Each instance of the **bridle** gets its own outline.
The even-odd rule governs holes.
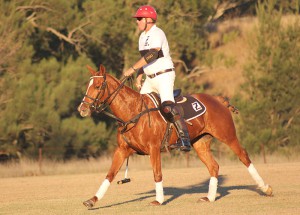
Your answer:
[[[121,119],[112,113],[104,110],[112,103],[112,102],[128,80],[130,80],[130,77],[128,77],[124,76],[120,81],[121,82],[119,86],[111,93],[110,93],[106,79],[106,75],[105,74],[101,76],[91,76],[90,80],[94,78],[103,78],[104,80],[99,88],[97,88],[98,92],[95,98],[91,97],[86,94],[84,96],[82,102],[83,104],[87,104],[89,107],[91,109],[98,113],[102,113],[118,121],[120,127],[124,128],[120,131],[122,135],[123,134],[129,130],[128,125],[132,124],[136,124],[140,117],[144,115],[144,114],[148,114],[149,120],[149,128],[150,126],[150,117],[149,113],[153,111],[157,111],[160,109],[158,108],[148,108],[146,104],[144,104],[146,108],[146,110],[142,111],[138,114],[126,122]],[[107,89],[108,96],[102,102],[101,99],[104,95],[106,91]],[[84,101],[85,96],[86,97],[93,101],[92,102],[88,102]]]
[[[106,75],[104,74],[105,75],[94,76],[90,77],[90,81],[95,78],[103,78],[104,80],[101,85],[100,87],[96,88],[96,89],[98,92],[95,98],[92,97],[86,94],[85,94],[81,103],[88,105],[89,108],[99,113],[103,112],[111,103],[114,99],[118,93],[123,87],[128,79],[128,77],[124,77],[120,80],[121,82],[121,84],[111,93],[110,93],[106,79]],[[104,95],[106,91],[107,89],[108,94],[107,98],[102,101],[101,100]],[[85,101],[85,97],[93,101],[91,102],[89,102]]]
[[[92,76],[91,78],[90,76],[90,81],[95,78],[104,78],[104,82],[102,84],[100,88],[99,86],[98,92],[95,98],[92,97],[86,94],[85,94],[81,103],[88,105],[89,108],[92,109],[96,110],[97,109],[97,105],[98,101],[102,98],[105,92],[107,85],[106,80],[106,76]],[[89,98],[88,99],[92,100],[92,102],[89,102],[85,101],[85,98]]]

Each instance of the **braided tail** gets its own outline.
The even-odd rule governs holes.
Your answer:
[[[240,113],[239,112],[239,110],[234,106],[230,104],[229,99],[228,97],[219,96],[215,96],[215,98],[225,106],[232,112],[236,114]]]

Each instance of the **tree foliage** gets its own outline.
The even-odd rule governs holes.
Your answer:
[[[114,125],[111,120],[99,115],[89,119],[83,119],[78,116],[76,109],[81,101],[89,76],[85,66],[88,64],[97,68],[100,63],[104,64],[108,71],[118,77],[139,58],[137,41],[139,34],[135,21],[132,16],[140,5],[151,4],[157,9],[158,15],[157,25],[165,30],[171,50],[171,54],[180,77],[180,72],[186,74],[203,62],[203,55],[206,49],[206,40],[203,27],[209,19],[215,15],[219,5],[226,1],[208,0],[172,0],[158,1],[144,0],[140,1],[130,0],[53,0],[49,1],[35,0],[0,0],[0,123],[0,152],[16,156],[37,157],[37,148],[44,148],[44,155],[53,159],[61,159],[97,157],[109,150],[114,143]],[[297,144],[297,122],[299,126],[299,104],[295,97],[298,91],[299,51],[299,32],[294,29],[300,26],[295,25],[277,32],[274,26],[278,27],[276,20],[270,17],[260,18],[262,24],[260,28],[261,36],[257,38],[259,43],[257,57],[248,73],[249,83],[247,91],[254,101],[266,98],[265,94],[275,102],[266,107],[262,105],[267,102],[253,102],[249,105],[245,121],[254,126],[260,126],[262,133],[257,135],[244,123],[249,141],[253,138],[257,141],[262,139],[266,143],[271,144],[274,139],[278,146],[284,142]],[[252,117],[251,113],[261,110],[263,120],[273,126],[271,130],[265,123],[260,123],[248,119]],[[197,87],[195,84],[177,80],[176,85],[187,90]],[[292,99],[295,105],[283,105]],[[276,34],[269,41],[266,36]],[[285,7],[290,7],[294,1],[290,1]],[[295,91],[289,91],[293,86]],[[285,80],[288,84],[280,81]]]
[[[88,78],[88,74],[85,68],[86,64],[97,66],[101,63],[105,65],[109,71],[118,76],[135,61],[139,58],[137,47],[137,42],[139,34],[132,16],[141,4],[147,4],[149,1],[139,1],[73,0],[69,1],[53,0],[47,2],[40,0],[31,1],[27,0],[21,1],[15,0],[9,1],[1,0],[0,38],[0,77],[1,102],[0,111],[1,120],[0,127],[0,151],[13,155],[33,157],[37,156],[37,148],[44,148],[44,156],[55,159],[68,159],[74,157],[82,157],[97,156],[109,149],[108,142],[115,139],[110,135],[115,130],[110,127],[109,121],[100,121],[101,117],[97,116],[93,119],[81,119],[78,115],[76,109],[82,98]],[[192,62],[200,52],[201,44],[195,44],[192,38],[201,40],[200,30],[206,18],[210,13],[212,3],[206,5],[207,1],[161,1],[152,3],[158,8],[159,22],[168,34],[169,40],[175,59]]]
[[[299,136],[300,105],[299,95],[300,91],[300,22],[298,20],[285,26],[282,25],[282,10],[276,10],[276,1],[271,1],[267,2],[261,2],[257,7],[259,23],[256,40],[253,43],[255,50],[252,61],[245,70],[245,76],[247,79],[247,83],[244,87],[244,91],[248,96],[243,106],[241,135],[245,144],[250,151],[259,152],[273,152],[277,150],[281,150],[288,154],[288,149],[294,148],[299,145]]]

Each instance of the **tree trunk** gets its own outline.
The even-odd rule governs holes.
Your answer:
[[[39,171],[41,175],[42,173],[42,147],[39,147],[39,151],[38,149],[39,155],[39,160],[38,158],[39,166]]]
[[[264,144],[261,144],[261,153],[263,157],[263,160],[265,164],[267,163],[265,149]]]

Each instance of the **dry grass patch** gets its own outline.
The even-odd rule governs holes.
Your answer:
[[[164,180],[165,205],[151,208],[148,204],[155,199],[153,175],[151,169],[130,171],[132,182],[119,186],[115,182],[124,176],[124,171],[122,170],[111,185],[103,199],[97,203],[94,210],[88,210],[82,205],[82,201],[86,200],[94,194],[105,177],[105,173],[62,175],[15,178],[0,178],[0,188],[1,192],[0,209],[0,214],[33,214],[37,215],[52,214],[82,214],[204,214],[245,214],[249,215],[270,214],[274,215],[289,214],[299,214],[300,188],[299,178],[300,170],[300,162],[294,162],[284,163],[254,164],[267,183],[271,184],[274,190],[274,197],[265,197],[260,195],[253,186],[254,183],[244,166],[240,164],[225,165],[220,161],[220,178],[217,201],[213,203],[196,203],[199,198],[205,196],[208,188],[209,175],[205,167],[177,168],[165,168],[163,172]]]

